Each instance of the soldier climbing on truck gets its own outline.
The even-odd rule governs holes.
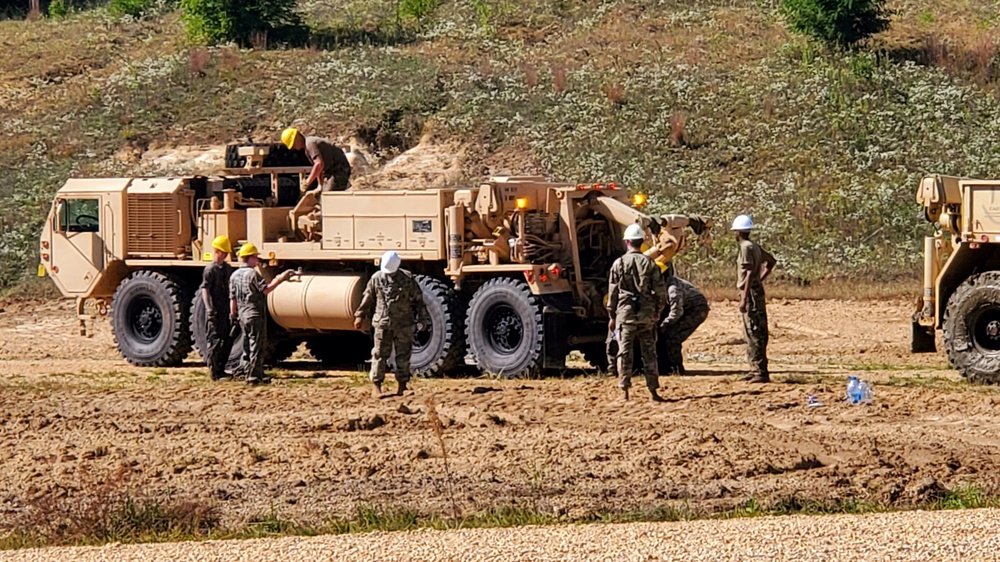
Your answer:
[[[282,142],[289,150],[302,150],[313,164],[309,175],[305,181],[305,185],[311,185],[314,180],[317,184],[316,191],[343,191],[348,189],[351,172],[351,167],[346,155],[343,150],[326,139],[313,136],[307,137],[303,135],[295,128],[286,128],[281,135]]]

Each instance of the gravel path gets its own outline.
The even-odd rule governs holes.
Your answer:
[[[617,561],[690,560],[720,561],[739,560],[848,561],[1000,560],[999,509],[807,517],[780,517],[670,523],[650,523],[441,531],[422,531],[236,541],[191,542],[153,545],[113,545],[104,547],[60,548],[0,553],[0,562],[28,561],[35,562],[72,560],[80,562],[161,561],[239,561],[298,562],[327,560],[430,561],[510,561],[613,560]]]

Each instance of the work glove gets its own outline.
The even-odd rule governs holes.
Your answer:
[[[285,282],[292,278],[296,273],[294,270],[287,270],[276,276],[281,282]]]

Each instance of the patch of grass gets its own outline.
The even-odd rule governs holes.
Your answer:
[[[943,497],[933,503],[933,509],[971,509],[989,507],[996,507],[1000,506],[1000,498],[987,496],[980,488],[970,485],[965,485],[956,489],[947,491]]]
[[[793,496],[767,501],[752,497],[733,509],[717,510],[693,507],[687,502],[672,502],[639,510],[603,510],[575,516],[560,515],[533,505],[500,505],[459,517],[421,514],[406,507],[358,504],[353,516],[334,518],[321,523],[307,523],[284,518],[276,509],[252,518],[245,524],[230,528],[221,527],[216,509],[205,504],[186,502],[167,502],[118,496],[111,502],[107,495],[91,501],[77,499],[78,505],[67,499],[35,501],[28,509],[29,516],[0,538],[0,550],[72,544],[95,545],[117,542],[126,543],[210,539],[242,539],[330,534],[406,531],[425,528],[445,530],[453,529],[496,528],[536,525],[680,521],[791,515],[826,515],[879,513],[912,509],[931,510],[1000,507],[1000,497],[990,496],[975,485],[966,485],[946,493],[937,500],[908,505],[887,504],[860,498],[847,498],[825,501]]]

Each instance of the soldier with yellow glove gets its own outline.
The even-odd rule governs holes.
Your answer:
[[[243,264],[230,278],[230,310],[233,320],[238,321],[244,335],[243,346],[243,355],[237,372],[244,375],[249,384],[259,384],[268,382],[264,375],[264,351],[267,339],[266,296],[282,283],[290,278],[296,272],[288,270],[278,275],[270,283],[266,283],[262,275],[256,268],[258,264],[258,250],[254,244],[247,242],[241,248],[238,254]]]

